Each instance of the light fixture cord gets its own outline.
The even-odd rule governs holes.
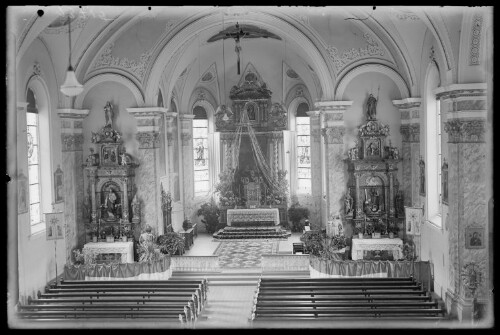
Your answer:
[[[71,67],[71,18],[69,12],[68,15],[68,25],[69,41],[69,67]]]
[[[224,42],[224,38],[220,39],[222,40],[223,58],[223,85],[224,83],[223,91],[224,101],[224,105],[226,105],[226,90],[225,92],[226,87],[226,83],[225,68],[225,59]],[[223,29],[222,31],[224,31],[224,13],[222,13],[222,17]]]

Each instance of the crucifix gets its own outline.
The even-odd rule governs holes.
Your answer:
[[[238,76],[240,73],[240,53],[242,49],[240,44],[241,38],[271,38],[281,40],[280,37],[266,30],[252,25],[248,25],[244,24],[240,26],[238,21],[235,26],[232,26],[225,29],[214,35],[207,40],[208,43],[223,39],[233,38],[235,41],[235,51],[237,55],[237,64]]]
[[[235,41],[235,51],[237,55],[237,72],[239,76],[240,72],[240,50],[241,52],[240,37],[242,37],[246,35],[246,34],[239,26],[238,21],[236,24],[236,31],[234,32],[226,33],[226,36],[229,37],[233,38]]]

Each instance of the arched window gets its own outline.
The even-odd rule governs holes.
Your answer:
[[[45,227],[42,219],[41,192],[41,181],[40,152],[39,121],[39,115],[35,95],[31,89],[28,89],[27,94],[27,101],[28,103],[26,116],[27,132],[27,140],[28,148],[27,152],[28,160],[28,171],[29,193],[29,207],[31,234],[35,233],[44,229]]]
[[[193,122],[193,147],[194,169],[194,197],[205,195],[209,192],[210,187],[209,176],[209,163],[208,140],[208,122],[207,113],[204,107],[198,105],[194,107],[193,112],[194,117]]]
[[[311,193],[311,171],[310,138],[310,119],[306,112],[309,111],[309,107],[307,103],[303,102],[297,106],[296,117],[297,155],[297,193]]]
[[[441,168],[442,164],[441,145],[441,126],[440,101],[436,99],[434,91],[439,85],[440,78],[438,68],[433,62],[429,67],[427,72],[425,84],[425,118],[426,140],[425,150],[426,172],[426,185],[427,215],[427,219],[437,226],[441,226]]]

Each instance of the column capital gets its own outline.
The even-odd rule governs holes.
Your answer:
[[[420,142],[420,124],[416,123],[418,124],[402,124],[400,128],[400,131],[402,135],[402,142]]]
[[[321,132],[324,138],[325,144],[342,144],[343,142],[343,137],[345,133],[345,127],[343,126],[335,126],[333,127],[323,128]]]
[[[178,114],[178,116],[181,120],[185,121],[183,120],[193,120],[195,117],[195,115],[191,114]]]
[[[168,112],[168,109],[163,107],[141,107],[137,108],[126,108],[126,109],[130,114],[136,118],[151,118],[160,117]]]
[[[320,111],[318,110],[314,110],[316,111],[309,111],[305,113],[311,118],[316,117],[320,117]]]
[[[452,119],[444,123],[444,130],[448,133],[449,137],[448,139],[449,143],[485,143],[485,134],[486,130],[485,119]]]

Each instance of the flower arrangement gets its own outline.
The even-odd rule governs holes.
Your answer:
[[[417,258],[413,244],[406,242],[403,246],[403,256],[405,260],[409,261],[413,261],[417,259]]]
[[[72,251],[73,255],[73,265],[83,265],[85,262],[85,256],[81,251],[80,249],[75,249]]]
[[[306,250],[308,250],[311,254],[316,256],[320,256],[321,251],[324,250],[325,245],[324,244],[325,237],[326,235],[324,232],[315,230],[310,230],[312,231],[306,231],[300,238],[301,241],[304,242]]]
[[[157,236],[156,243],[160,249],[160,253],[167,254],[173,255],[177,253],[182,254],[185,248],[185,242],[183,237],[179,234],[175,232],[168,232],[163,235]]]
[[[335,235],[337,236],[333,236],[330,242],[330,246],[335,250],[339,250],[345,248],[347,245],[347,241],[345,236],[343,235]]]
[[[385,231],[386,230],[386,226],[382,220],[380,219],[376,220],[374,220],[372,225],[373,229],[374,232],[378,232],[381,233]]]
[[[238,203],[240,199],[233,193],[232,189],[234,178],[235,169],[231,168],[223,171],[219,175],[219,182],[215,186],[215,191],[219,196],[219,201],[222,206],[233,206]]]
[[[203,216],[204,218],[200,221],[205,224],[206,229],[207,233],[212,234],[218,229],[223,228],[220,223],[219,220],[220,211],[218,207],[212,199],[211,201],[203,204],[201,206],[198,210],[197,213],[198,216]]]

